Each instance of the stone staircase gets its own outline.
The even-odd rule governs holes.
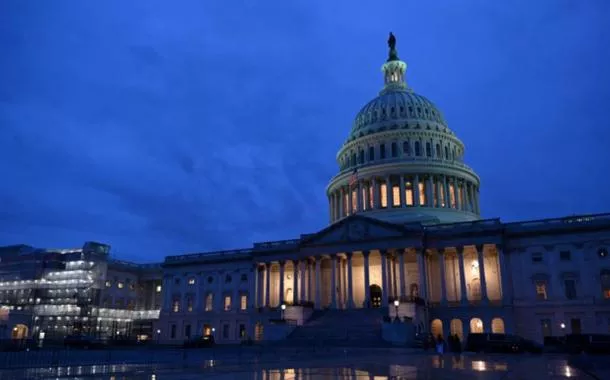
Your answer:
[[[381,309],[355,309],[353,310],[333,310],[315,311],[307,322],[302,326],[297,327],[287,338],[285,343],[289,345],[357,346],[386,346],[387,344],[382,340],[381,333],[381,326],[383,317]]]

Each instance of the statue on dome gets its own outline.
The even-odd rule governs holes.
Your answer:
[[[389,50],[390,48],[388,62],[391,61],[397,61],[399,60],[396,49],[396,39],[392,32],[390,32],[388,40],[388,44]]]

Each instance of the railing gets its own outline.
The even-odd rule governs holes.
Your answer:
[[[276,248],[286,246],[292,246],[297,245],[300,243],[300,239],[289,239],[287,240],[270,241],[266,242],[254,243],[254,248],[257,249],[263,249]]]
[[[590,224],[588,223],[603,221],[610,222],[610,213],[606,213],[602,214],[577,215],[559,218],[545,219],[522,222],[515,222],[505,223],[505,227],[513,229],[524,228],[553,227],[556,227],[579,224]]]
[[[232,250],[216,251],[204,253],[190,254],[175,256],[168,256],[165,258],[165,262],[175,262],[192,260],[203,259],[214,259],[219,257],[236,256],[242,254],[246,255],[252,253],[253,249],[238,249],[236,250]]]

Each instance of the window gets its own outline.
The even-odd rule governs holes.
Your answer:
[[[374,205],[374,188],[372,184],[372,182],[369,187],[369,205],[370,209],[373,209]]]
[[[385,144],[380,144],[380,148],[379,146],[380,152],[380,159],[384,159],[386,158],[385,149]]]
[[[111,287],[112,285],[111,281],[107,280],[105,283],[106,288],[107,287]]]
[[[189,278],[188,281],[188,285],[194,285],[196,282],[195,278]]]
[[[417,140],[414,144],[415,156],[421,156],[420,142],[418,141]]]
[[[409,143],[410,142],[406,141],[404,142],[403,143],[403,154],[408,156],[409,154],[410,156],[410,150]]]
[[[531,259],[533,263],[540,263],[543,261],[543,257],[542,253],[538,252],[535,252],[531,254]]]
[[[399,207],[401,206],[400,199],[400,188],[398,185],[394,185],[392,188],[392,206],[395,207]]]
[[[205,309],[205,311],[212,311],[213,309],[213,295],[214,294],[210,293],[206,296]]]
[[[569,251],[560,251],[560,260],[563,261],[570,261],[571,259],[571,252]]]
[[[426,201],[425,189],[425,185],[424,182],[419,182],[419,205],[425,205]]]
[[[364,150],[360,150],[359,154],[359,158],[358,160],[359,164],[363,164],[365,159],[364,158]]]
[[[189,324],[185,326],[184,334],[187,339],[190,338],[191,334],[191,325]]]
[[[440,144],[436,144],[436,157],[439,158],[441,157],[441,149]]]
[[[247,295],[241,295],[240,300],[240,310],[244,311],[245,310],[247,309]]]
[[[358,189],[353,189],[351,193],[351,204],[353,212],[357,212],[358,210],[357,190]]]
[[[540,319],[541,329],[543,337],[552,336],[552,327],[551,320],[549,319]]]
[[[224,324],[223,327],[222,335],[224,339],[228,339],[229,337],[229,326],[228,324]]]
[[[232,279],[232,278],[228,273],[225,278],[225,283],[231,283]]]
[[[574,334],[581,334],[582,331],[581,326],[581,320],[577,318],[572,318],[570,322],[571,328],[571,333]]]
[[[356,160],[357,158],[356,153],[353,153],[351,157],[351,166],[356,166]]]
[[[391,145],[391,153],[392,157],[397,157],[398,155],[397,145],[396,142],[392,142]]]
[[[187,310],[188,312],[192,312],[193,310],[193,298],[191,296],[187,296]]]
[[[576,284],[574,279],[565,279],[564,282],[565,290],[565,294],[566,298],[572,300],[577,298],[576,289]]]
[[[122,282],[118,282],[117,284],[117,288],[122,289],[124,287],[124,283]]]
[[[373,161],[375,156],[374,146],[373,148],[372,146],[370,147],[369,148],[368,161]]]
[[[239,338],[242,339],[246,338],[246,329],[244,324],[240,324],[239,327]]]
[[[388,206],[387,191],[387,187],[385,183],[381,183],[380,186],[380,194],[381,206],[382,208],[386,208]]]
[[[247,279],[247,274],[241,274],[240,279],[241,282],[247,282],[248,278]]]
[[[180,278],[175,278],[174,281],[175,285],[180,285]]]
[[[131,290],[135,290],[135,285],[136,284],[132,283],[130,284],[129,285],[129,289]]]
[[[171,339],[175,339],[176,337],[176,326],[177,325],[173,324],[171,326],[171,336],[170,334]]]
[[[224,310],[226,311],[230,311],[231,309],[231,296],[226,295],[224,299]]]
[[[407,206],[413,206],[413,200],[414,202],[413,193],[413,186],[411,182],[406,182],[405,185],[405,201]]]
[[[431,157],[431,145],[428,141],[426,144],[426,155],[427,157]]]
[[[161,285],[157,285],[155,291],[156,289],[156,293],[160,293],[162,291],[162,287]]]
[[[546,281],[536,281],[535,285],[536,291],[536,299],[541,300],[547,300],[547,286]]]
[[[172,311],[176,313],[180,311],[180,301],[179,297],[175,297],[173,301]]]
[[[445,159],[448,159],[449,157],[449,153],[448,148],[446,145],[444,148],[444,155]]]
[[[610,270],[602,270],[600,273],[600,279],[602,290],[602,294],[603,298],[608,299],[610,299]]]
[[[455,192],[455,188],[453,183],[450,183],[449,186],[449,198],[450,207],[453,208],[457,208],[456,201]]]

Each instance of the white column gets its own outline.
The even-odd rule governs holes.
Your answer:
[[[420,175],[416,174],[414,175],[413,184],[414,204],[414,206],[418,207],[424,205],[420,205],[419,200],[420,202],[419,180],[419,176]]]
[[[461,196],[461,187],[457,178],[453,176],[452,181],[454,189],[454,193],[456,206],[456,209],[461,210],[462,205]]]
[[[299,269],[298,271],[299,261],[297,260],[292,260],[293,264],[293,293],[292,291],[293,297],[293,304],[297,304],[299,301]]]
[[[336,309],[337,307],[337,282],[336,278],[337,274],[337,257],[335,256],[331,256],[330,261],[331,259],[331,266],[332,270],[331,275],[331,308]]]
[[[300,301],[302,302],[307,300],[306,296],[306,292],[307,280],[306,276],[307,258],[306,260],[299,263],[300,275],[301,286],[300,287]]]
[[[449,189],[448,185],[447,176],[445,175],[443,175],[443,183],[442,181],[444,194],[445,206],[446,208],[450,208],[451,207],[450,202]]]
[[[444,250],[442,248],[438,250],[439,256],[440,275],[441,285],[441,304],[444,304],[443,305],[447,303],[446,288],[445,264]]]
[[[364,307],[370,307],[370,288],[369,259],[370,251],[363,251],[364,265],[364,290],[365,300]]]
[[[393,201],[392,200],[392,193],[391,178],[388,174],[385,179],[386,183],[386,193],[387,205],[387,209],[392,208]]]
[[[286,262],[284,261],[280,261],[279,263],[280,267],[279,280],[279,306],[280,306],[285,303],[284,294],[284,284],[285,270],[285,266]]]
[[[321,304],[321,262],[322,258],[320,257],[316,257],[315,260],[315,277],[316,281],[315,286],[315,309],[321,309],[323,308]]]
[[[348,295],[347,304],[348,304],[347,308],[353,308],[355,307],[353,299],[353,286],[352,263],[353,253],[348,251],[347,256],[347,275]]]
[[[442,186],[442,184],[439,177],[435,177],[434,181],[435,185],[436,193],[436,197],[437,207],[441,207],[441,191],[443,191]]]
[[[380,190],[379,185],[376,180],[375,178],[372,179],[373,193],[373,203],[374,209],[379,209],[380,207]]]
[[[336,285],[338,289],[337,302],[337,307],[341,309],[345,308],[344,287],[344,283],[345,281],[342,269],[342,258],[337,255],[335,259],[337,267],[336,271],[336,275],[337,283]]]
[[[459,265],[460,287],[460,293],[461,295],[460,300],[462,304],[467,304],[468,302],[466,283],[465,277],[464,260],[464,250],[463,246],[456,247]]]
[[[383,288],[382,295],[382,307],[386,307],[388,304],[388,300],[389,284],[387,270],[387,252],[385,251],[380,251],[381,255],[382,277],[382,284]]]
[[[364,186],[365,191],[364,196],[364,203],[365,207],[362,208],[367,210],[371,209],[370,204],[371,206],[370,197],[370,192],[369,187],[371,186],[370,182],[369,184]]]
[[[486,284],[485,270],[484,257],[484,245],[476,245],[478,259],[480,276],[481,293],[482,303],[488,303],[488,298]]]
[[[345,200],[344,189],[342,186],[339,191],[340,200],[339,203],[339,219],[344,217],[346,213],[345,206]]]
[[[434,205],[433,192],[433,188],[434,184],[432,175],[428,175],[427,181],[426,192],[426,205],[429,207],[433,207]]]
[[[270,288],[271,268],[271,263],[266,263],[265,266],[265,283],[266,281],[265,288],[265,304],[264,306],[268,307],[272,306],[270,304]]]
[[[400,207],[406,207],[405,188],[405,184],[404,175],[401,174],[400,177],[399,182],[400,190],[400,198],[399,196],[400,202]]]
[[[362,212],[364,210],[363,203],[362,191],[363,187],[362,184],[362,180],[358,181],[357,200],[357,206],[358,212]]]
[[[402,297],[406,297],[406,287],[405,266],[405,256],[404,258],[405,253],[403,249],[398,251],[399,258],[399,262],[400,268],[399,266],[400,286],[400,292],[399,296]]]
[[[418,268],[419,280],[419,296],[427,301],[427,278],[425,258],[425,251],[421,249],[416,248],[415,251]]]
[[[503,304],[507,305],[510,301],[510,297],[511,291],[510,284],[508,280],[508,272],[505,259],[503,248],[501,244],[496,244],[496,248],[498,257],[500,282],[501,284],[501,295]]]

